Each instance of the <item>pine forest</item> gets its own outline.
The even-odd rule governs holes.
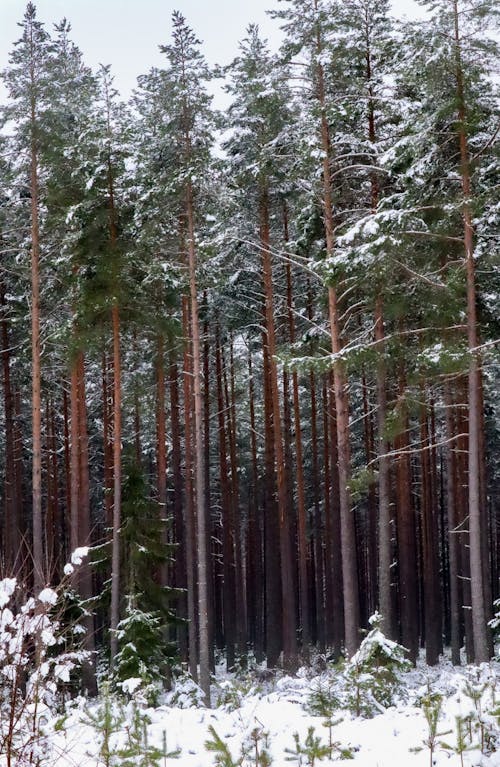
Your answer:
[[[39,595],[46,617],[65,629],[65,656],[84,659],[72,677],[73,692],[97,693],[97,678],[127,689],[127,680],[167,689],[176,668],[185,668],[207,699],[214,663],[222,656],[230,670],[254,661],[294,672],[318,652],[330,660],[351,659],[374,620],[388,639],[401,644],[411,664],[423,653],[429,667],[447,652],[453,664],[486,662],[494,656],[494,627],[500,623],[500,256],[498,6],[491,0],[419,0],[427,14],[419,22],[394,18],[387,0],[282,0],[272,15],[284,38],[276,52],[251,24],[231,64],[210,68],[188,19],[174,11],[171,28],[159,31],[163,66],[145,70],[128,102],[119,97],[109,65],[93,71],[74,42],[69,18],[49,29],[28,2],[2,78],[7,94],[0,115],[0,609],[17,588],[19,616],[32,610],[28,595]],[[47,628],[34,630],[27,657],[44,657],[44,645]],[[214,82],[225,90],[228,107],[213,107]]]

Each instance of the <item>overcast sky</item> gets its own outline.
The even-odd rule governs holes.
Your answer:
[[[280,39],[277,24],[266,15],[266,10],[279,7],[278,0],[34,0],[39,18],[50,31],[54,23],[66,17],[72,24],[72,38],[83,52],[86,63],[95,68],[99,64],[111,64],[116,86],[126,97],[135,85],[137,76],[148,71],[151,66],[162,64],[164,60],[157,47],[170,41],[171,15],[174,9],[181,11],[203,44],[204,55],[211,64],[225,64],[230,62],[238,52],[238,41],[242,39],[249,22],[258,23],[263,35],[267,37],[272,47],[277,47]],[[25,0],[0,0],[0,70],[6,66],[13,42],[20,37],[20,29],[17,25],[22,19],[26,5]],[[415,5],[413,0],[394,0],[398,13],[414,14]]]

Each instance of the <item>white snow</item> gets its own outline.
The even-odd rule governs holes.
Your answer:
[[[52,588],[46,587],[40,592],[38,596],[38,600],[44,604],[55,605],[57,601],[57,594]]]
[[[9,601],[16,588],[16,578],[6,578],[0,581],[0,609],[4,607]]]
[[[71,553],[71,564],[76,565],[81,565],[83,558],[88,557],[89,547],[78,547]]]
[[[230,675],[220,676],[212,688],[212,709],[196,705],[196,685],[185,680],[165,698],[159,708],[143,710],[148,719],[148,743],[162,748],[166,736],[167,751],[181,750],[179,759],[166,758],[165,764],[186,767],[209,767],[215,763],[215,755],[206,750],[204,744],[210,737],[209,729],[211,725],[228,747],[235,762],[240,758],[242,746],[254,730],[266,734],[273,767],[300,763],[285,750],[294,748],[294,733],[298,733],[299,741],[303,743],[311,726],[324,744],[328,743],[328,729],[324,717],[311,715],[308,708],[308,700],[312,690],[322,684],[336,684],[335,678],[340,672],[332,670],[317,674],[303,668],[296,676],[277,676],[271,679],[248,675],[238,680]],[[438,667],[430,668],[422,664],[403,675],[407,698],[369,719],[354,716],[347,710],[335,711],[332,739],[339,747],[351,749],[351,757],[342,761],[354,767],[427,767],[430,763],[428,744],[429,730],[421,702],[430,690],[443,696],[433,763],[437,767],[460,765],[460,755],[455,752],[457,719],[474,713],[474,704],[465,691],[467,685],[483,686],[481,716],[498,741],[498,725],[487,711],[492,708],[493,697],[499,699],[500,666],[496,663],[485,664],[479,669],[468,667],[457,669],[444,660]],[[70,706],[64,728],[52,734],[53,755],[51,763],[52,767],[69,767],[74,764],[89,767],[103,764],[98,755],[99,737],[89,724],[88,714],[96,711],[99,703],[85,704],[80,699]],[[480,735],[472,723],[473,741],[476,746],[462,755],[465,767],[500,767],[500,752],[490,751],[482,755],[478,746]],[[340,760],[340,753],[334,749],[332,758],[314,762],[318,767],[332,765]],[[115,741],[117,745],[125,743],[127,719]],[[123,710],[130,721],[131,709],[123,704]],[[255,762],[247,758],[240,763],[248,767]],[[134,680],[130,680],[129,693],[133,694]],[[309,764],[303,755],[301,765]]]

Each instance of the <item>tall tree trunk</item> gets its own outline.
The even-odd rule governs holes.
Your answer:
[[[112,396],[110,396],[109,371],[108,359],[105,348],[102,353],[102,399],[103,421],[103,458],[105,525],[108,529],[112,529],[113,495],[113,453],[111,432],[112,418]]]
[[[457,526],[458,522],[456,495],[456,487],[457,477],[455,455],[456,447],[456,438],[453,415],[453,407],[450,383],[446,380],[444,388],[445,422],[446,434],[445,462],[446,468],[446,512],[448,528],[449,593],[450,613],[451,651],[451,660],[454,665],[461,665],[460,650],[462,643],[462,636],[460,616],[462,603],[460,573],[460,555]]]
[[[298,530],[297,529],[299,564],[299,595],[300,623],[302,642],[302,653],[306,658],[311,640],[310,625],[310,613],[308,579],[308,569],[307,516],[305,498],[304,463],[302,440],[302,430],[299,391],[298,373],[295,369],[292,373],[292,384],[295,456]],[[292,346],[296,341],[291,266],[289,261],[286,261],[287,308],[289,341]],[[285,247],[288,241],[288,221],[286,203],[284,203],[284,221]]]
[[[378,466],[378,502],[379,506],[378,533],[379,544],[378,577],[379,610],[383,618],[382,629],[388,636],[395,636],[395,621],[393,613],[393,601],[391,589],[391,565],[392,561],[391,540],[390,485],[390,462],[387,454],[389,450],[389,444],[384,435],[387,412],[387,398],[386,391],[387,385],[384,355],[384,324],[382,299],[379,293],[376,300],[375,319],[375,336],[379,357],[377,365],[377,444]]]
[[[196,682],[198,678],[198,658],[196,600],[195,553],[196,526],[195,519],[195,505],[193,481],[193,429],[192,422],[193,402],[192,386],[193,382],[192,367],[192,357],[190,345],[191,336],[189,310],[189,300],[187,296],[182,297],[183,332],[185,344],[184,357],[184,373],[183,377],[184,389],[185,448],[185,530],[187,605],[189,657],[189,667],[191,675]]]
[[[344,608],[345,642],[345,651],[348,658],[357,650],[360,641],[359,632],[360,615],[355,524],[349,489],[351,463],[349,421],[348,388],[345,365],[340,356],[342,349],[339,306],[337,288],[331,284],[328,288],[328,304],[331,338],[331,346],[334,359],[333,369],[336,412],[341,532]],[[323,158],[323,207],[327,257],[334,258],[334,228],[330,163],[331,155],[328,124],[326,114],[326,103],[323,66],[320,58],[323,50],[320,29],[318,25],[316,49],[317,56],[316,71],[316,81],[317,97],[321,112],[320,123]]]
[[[488,613],[486,602],[483,568],[483,561],[485,557],[483,528],[486,522],[486,509],[482,508],[480,480],[484,457],[481,453],[481,393],[480,381],[481,369],[476,301],[476,286],[474,252],[474,242],[471,201],[471,178],[464,82],[461,55],[461,40],[459,22],[458,1],[453,0],[456,90],[457,104],[457,128],[460,150],[461,175],[463,196],[462,213],[463,218],[467,300],[467,328],[469,355],[470,355],[468,385],[469,431],[468,474],[469,502],[469,532],[472,621],[475,663],[486,662],[490,657],[487,619]]]
[[[401,642],[408,651],[410,660],[415,663],[418,656],[419,633],[418,622],[418,598],[416,540],[415,518],[411,495],[411,471],[409,455],[409,424],[405,406],[403,403],[403,431],[395,438],[396,462],[396,497],[397,519],[398,560],[400,606]],[[399,396],[403,399],[405,395],[406,382],[402,371],[399,378]]]
[[[332,579],[334,588],[332,594],[333,627],[334,631],[332,639],[332,649],[335,658],[339,658],[342,651],[342,640],[345,634],[344,627],[343,578],[343,567],[342,560],[344,556],[341,545],[341,527],[338,461],[337,433],[334,387],[334,373],[330,370],[329,377],[329,406],[328,415],[330,432],[329,436],[332,472],[332,484],[331,533],[332,549],[334,553],[333,560]]]
[[[52,431],[51,416],[53,405],[50,397],[47,398],[45,406],[45,443],[44,447],[45,469],[46,503],[45,530],[46,538],[46,551],[47,571],[50,575],[51,580],[58,583],[58,569],[56,561],[56,544],[57,536],[55,526],[56,521],[55,516],[54,491],[52,468]]]
[[[196,275],[196,257],[194,223],[193,189],[189,180],[186,187],[187,246],[190,294],[191,328],[193,371],[194,429],[195,463],[195,486],[197,529],[198,590],[199,648],[199,664],[200,668],[199,681],[206,703],[210,702],[210,663],[208,603],[207,552],[207,511],[205,505],[204,430],[203,415],[202,378],[200,340],[200,327]]]
[[[118,649],[118,642],[117,629],[120,618],[120,542],[122,471],[121,463],[122,453],[121,372],[120,311],[118,301],[115,297],[112,307],[111,315],[113,348],[113,517],[111,583],[110,658],[112,669]],[[107,160],[109,221],[109,230],[110,246],[113,254],[116,250],[118,237],[115,201],[113,170],[110,153]],[[109,115],[109,101],[108,104],[108,137],[110,140]]]
[[[121,362],[120,339],[120,319],[119,308],[116,303],[112,309],[114,396],[113,423],[113,516],[112,551],[111,594],[111,641],[110,645],[112,666],[118,650],[118,644],[117,629],[119,621],[120,603],[120,537],[121,515],[121,426]]]
[[[161,518],[166,517],[167,487],[166,434],[165,380],[164,355],[164,337],[160,334],[157,338],[156,369],[156,421],[157,443],[157,487],[159,510]]]
[[[441,615],[437,528],[435,500],[432,490],[431,467],[431,457],[429,439],[428,418],[425,401],[425,394],[422,387],[421,392],[422,403],[420,414],[420,442],[422,450],[420,458],[421,467],[421,503],[422,519],[421,523],[422,531],[422,562],[423,590],[425,618],[425,639],[426,659],[427,665],[434,665],[438,663],[441,646]]]
[[[32,516],[33,523],[32,542],[32,551],[34,586],[36,592],[40,591],[48,575],[44,555],[44,536],[42,514],[42,435],[41,412],[41,355],[40,332],[40,247],[39,224],[39,191],[36,107],[35,94],[31,99],[30,195],[31,199],[31,341],[32,363]],[[31,88],[32,95],[36,93],[35,65],[33,60],[30,66]]]
[[[359,566],[361,622],[365,624],[374,612],[377,606],[377,503],[375,482],[370,482],[366,502],[366,523],[362,526],[361,535],[358,539],[358,550],[361,550],[363,558]],[[375,456],[374,435],[368,384],[365,369],[363,368],[361,378],[362,399],[363,407],[363,430],[365,457],[366,464],[370,465]]]
[[[456,455],[457,467],[456,495],[458,519],[458,528],[460,532],[458,536],[460,553],[461,569],[460,573],[463,595],[462,603],[465,607],[463,615],[466,657],[468,663],[474,663],[474,646],[471,601],[471,590],[469,540],[468,489],[468,447],[469,443],[468,434],[467,377],[461,377],[456,384],[459,395],[459,401],[456,407],[457,431],[460,436],[457,439],[457,451]]]
[[[62,545],[64,546],[65,558],[68,555],[70,546],[70,529],[68,532],[68,520],[71,514],[71,450],[70,427],[70,419],[68,397],[67,387],[65,381],[63,391],[63,443],[64,465],[64,500],[64,506],[65,512],[62,517],[61,524],[61,531]]]
[[[223,551],[223,616],[227,669],[233,669],[235,661],[236,621],[235,566],[234,557],[233,531],[234,524],[229,469],[227,457],[228,449],[227,443],[226,414],[227,410],[224,398],[223,382],[224,376],[219,325],[217,326],[216,337],[216,363],[219,457],[222,521]]]
[[[175,351],[171,350],[169,358],[169,386],[170,398],[171,452],[172,480],[173,485],[172,512],[174,528],[174,539],[176,544],[175,569],[175,587],[182,590],[177,603],[179,618],[188,619],[186,594],[187,590],[187,575],[186,566],[187,544],[184,527],[183,514],[183,483],[181,463],[181,434],[179,400],[178,369]],[[185,662],[188,658],[187,628],[183,626],[178,630],[180,655]]]
[[[248,495],[248,519],[246,580],[247,584],[247,608],[248,638],[254,649],[256,660],[260,662],[264,659],[265,641],[264,610],[264,601],[265,583],[263,561],[262,528],[259,514],[260,506],[260,482],[258,470],[254,381],[251,348],[248,352],[249,411],[250,425],[251,466],[251,476]]]
[[[287,502],[287,491],[285,477],[285,460],[282,431],[276,356],[276,342],[274,320],[274,306],[269,224],[269,202],[267,185],[264,181],[261,186],[259,210],[260,218],[260,241],[265,301],[265,317],[266,339],[270,377],[270,384],[273,418],[273,428],[276,476],[277,480],[280,549],[281,561],[282,612],[283,626],[283,663],[285,668],[293,669],[297,662],[297,646],[291,546]]]
[[[238,652],[244,653],[245,649],[246,625],[246,595],[244,585],[244,579],[242,555],[242,526],[240,516],[240,495],[237,438],[236,389],[235,374],[234,343],[231,335],[230,340],[230,386],[228,386],[226,367],[223,348],[221,348],[226,399],[226,407],[229,418],[229,448],[230,458],[232,515],[236,600],[239,607],[236,613],[236,646]]]
[[[17,571],[20,564],[17,559],[19,553],[21,533],[21,522],[19,512],[19,502],[16,491],[16,464],[14,454],[14,403],[11,379],[11,357],[8,321],[6,315],[5,287],[0,281],[1,329],[3,386],[5,430],[5,453],[4,502],[4,521],[3,532],[5,573],[15,575],[21,575]]]
[[[273,423],[274,419],[271,389],[269,353],[265,334],[263,332],[263,360],[265,443],[264,447],[265,455],[264,520],[265,605],[266,653],[268,667],[274,667],[277,663],[283,645],[282,634],[283,630],[282,611],[280,533],[275,492],[276,485],[275,464],[274,432]]]
[[[210,372],[210,345],[208,299],[208,294],[205,289],[203,296],[203,304],[205,316],[203,324],[203,376],[204,386],[203,393],[204,415],[204,436],[205,504],[207,524],[207,583],[208,605],[214,605],[214,566],[212,554],[212,524],[211,503],[210,470],[211,423],[210,412],[210,387],[211,383]],[[214,612],[212,608],[208,613],[209,659],[211,672],[215,671]]]

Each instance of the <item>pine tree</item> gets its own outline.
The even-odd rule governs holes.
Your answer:
[[[431,188],[434,203],[442,215],[425,223],[431,237],[455,243],[457,261],[447,268],[449,285],[453,287],[452,278],[462,281],[460,288],[467,315],[469,448],[468,453],[468,488],[472,627],[474,638],[474,657],[480,661],[489,657],[490,649],[486,625],[491,597],[489,593],[489,577],[485,570],[486,522],[481,478],[484,474],[483,427],[481,370],[475,248],[475,239],[482,236],[480,231],[474,232],[473,216],[480,210],[479,196],[474,194],[474,185],[482,163],[482,149],[491,124],[492,105],[486,77],[490,58],[495,49],[494,43],[482,34],[494,12],[488,5],[471,3],[460,5],[452,0],[448,2],[429,4],[433,13],[432,28],[440,38],[427,38],[423,48],[421,34],[417,34],[416,41],[423,57],[432,48],[432,68],[428,58],[424,70],[427,76],[418,84],[424,91],[424,112],[427,131],[422,131],[416,142],[421,144],[425,135],[432,142],[425,155],[419,152],[420,175],[431,175],[434,180]],[[460,181],[461,192],[455,185],[446,185],[436,179],[435,169],[441,163],[445,174]],[[438,133],[449,140],[445,145],[435,143]],[[478,149],[474,162],[471,146]],[[460,246],[466,254],[460,258]]]
[[[3,75],[12,102],[9,112],[9,118],[16,121],[18,149],[26,152],[29,159],[23,170],[30,200],[30,217],[31,221],[30,244],[31,274],[31,345],[32,379],[31,409],[32,425],[32,518],[33,522],[32,553],[35,588],[40,589],[45,582],[48,573],[45,557],[43,520],[42,515],[42,426],[41,401],[40,285],[40,155],[42,144],[46,139],[47,124],[45,118],[50,95],[49,82],[49,65],[51,54],[49,36],[41,22],[37,20],[35,5],[31,2],[27,5],[22,24],[22,35],[10,57],[10,65]]]
[[[122,490],[121,559],[123,570],[121,581],[126,603],[125,615],[117,626],[118,650],[116,657],[114,677],[121,685],[129,679],[140,679],[145,696],[154,700],[160,687],[168,677],[170,663],[175,653],[175,649],[167,638],[170,627],[177,623],[170,603],[176,595],[172,589],[158,582],[164,564],[171,563],[174,555],[173,546],[164,544],[167,519],[158,517],[156,505],[151,499],[142,469],[130,455],[124,463],[124,482]]]
[[[235,97],[229,111],[233,126],[239,132],[226,143],[226,148],[233,160],[232,183],[245,190],[245,205],[248,205],[248,193],[251,189],[257,220],[258,218],[264,299],[265,346],[269,367],[269,382],[272,406],[273,446],[278,499],[278,505],[284,664],[292,668],[296,661],[296,627],[293,588],[293,557],[290,545],[290,529],[291,523],[287,496],[282,408],[280,402],[277,362],[276,358],[277,348],[274,308],[270,220],[284,170],[281,155],[285,154],[286,140],[284,130],[290,117],[288,105],[290,96],[286,81],[286,72],[277,67],[264,42],[260,39],[257,26],[248,28],[248,37],[240,44],[241,54],[231,66],[232,81],[227,90]],[[302,595],[306,589],[304,559],[301,573]],[[308,621],[308,609],[303,597],[302,608],[307,610],[304,624]]]
[[[197,532],[197,555],[200,685],[208,703],[210,683],[209,670],[210,666],[207,544],[207,510],[205,504],[205,471],[202,376],[197,271],[197,260],[198,256],[197,235],[199,224],[201,182],[207,170],[213,120],[210,110],[210,99],[204,87],[209,75],[208,68],[199,49],[199,42],[181,14],[173,12],[173,37],[171,45],[160,46],[170,65],[165,74],[171,96],[172,141],[178,152],[173,170],[173,182],[179,201],[178,206],[186,252],[189,288],[189,305],[192,349],[194,421],[195,493]]]

